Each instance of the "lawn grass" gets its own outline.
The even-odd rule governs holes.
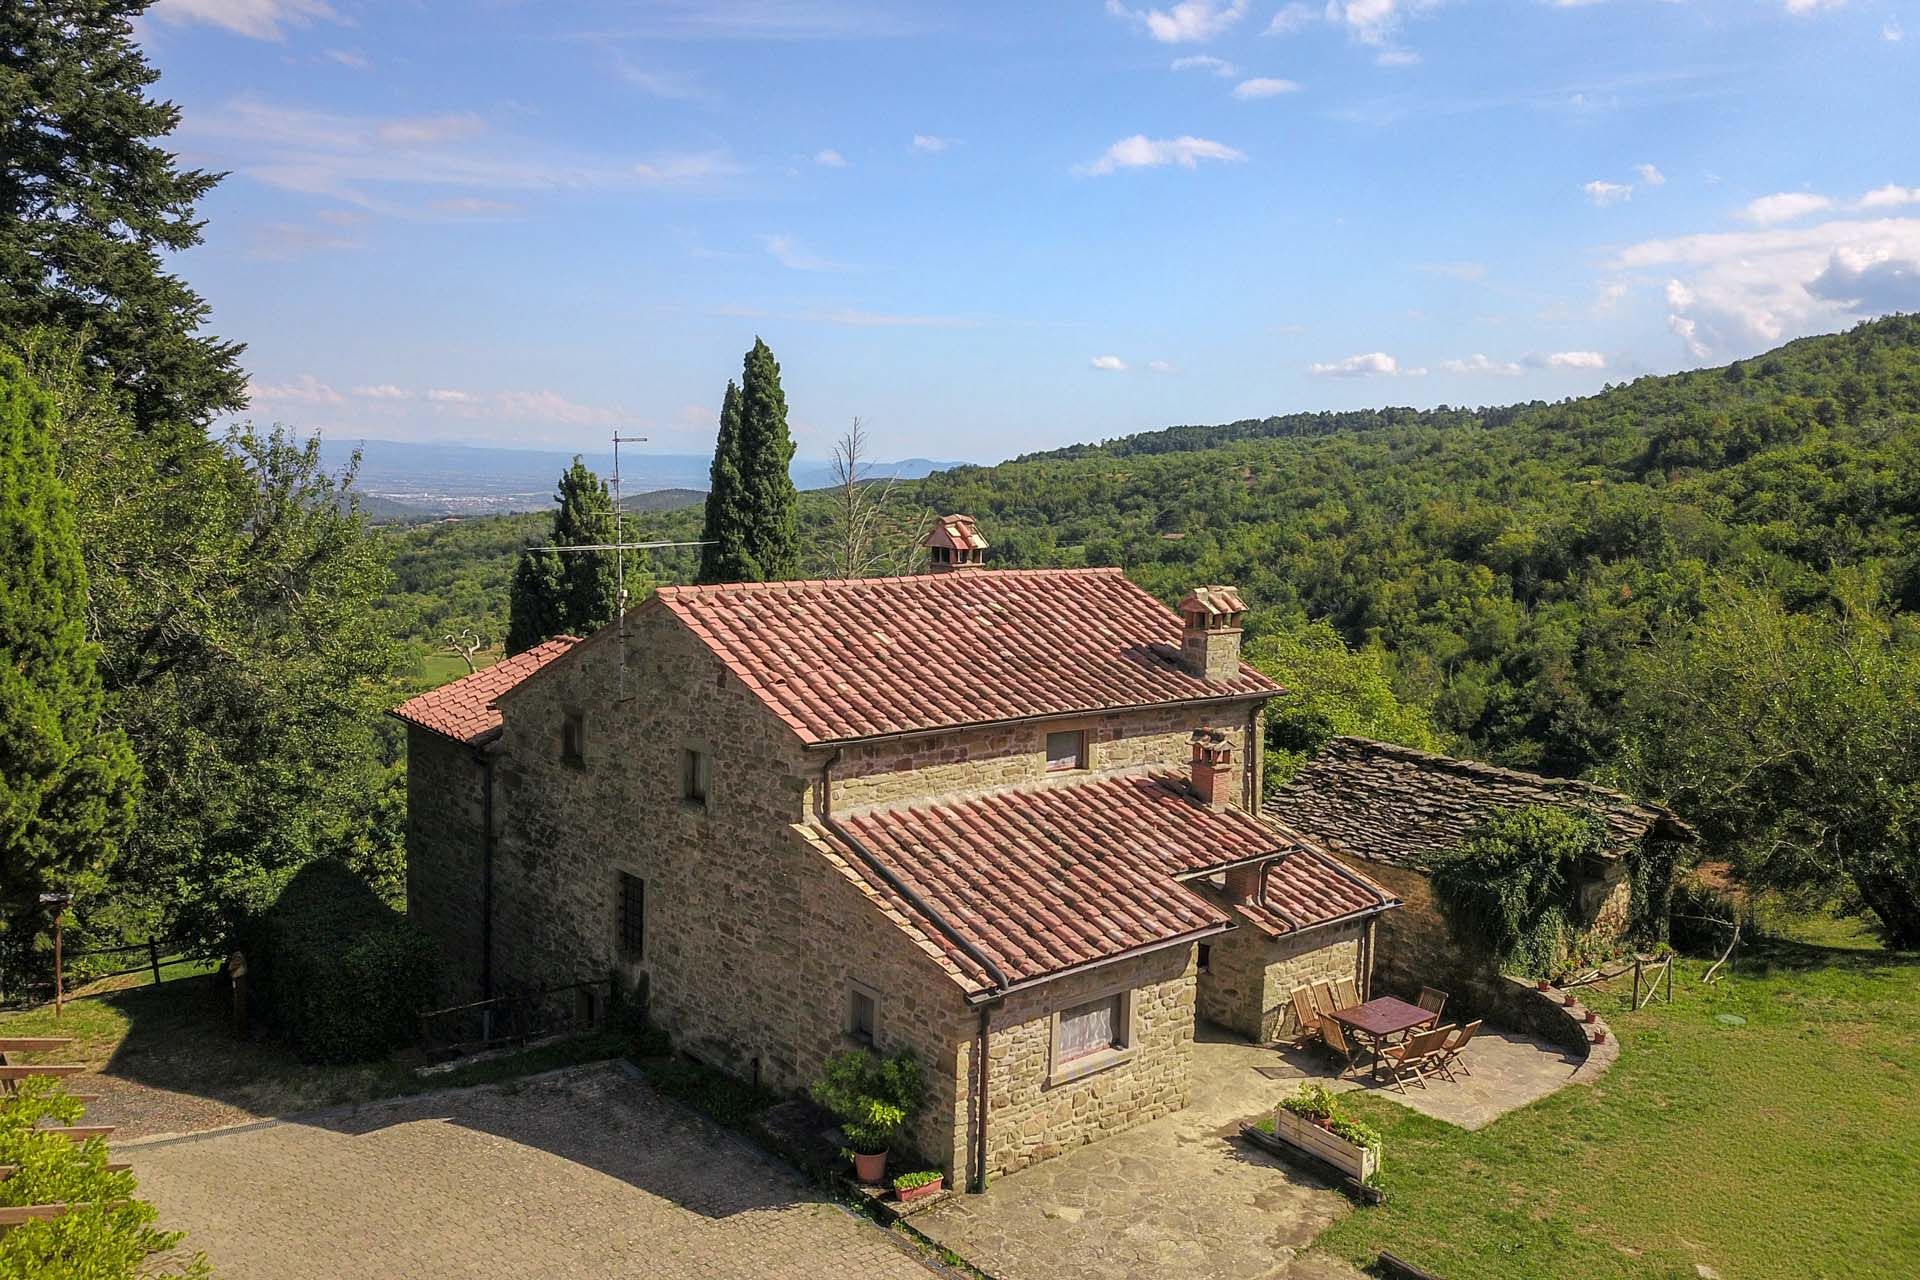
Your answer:
[[[1629,994],[1619,985],[1586,993],[1620,1038],[1622,1057],[1594,1086],[1567,1088],[1471,1134],[1377,1096],[1349,1096],[1351,1109],[1383,1132],[1385,1205],[1347,1215],[1316,1244],[1365,1266],[1384,1248],[1452,1280],[1517,1280],[1548,1276],[1807,1280],[1811,1277],[1906,1280],[1920,1275],[1920,956],[1770,942],[1742,955],[1737,973],[1707,988],[1699,985],[1706,961],[1678,961],[1673,1004],[1627,1013]]]

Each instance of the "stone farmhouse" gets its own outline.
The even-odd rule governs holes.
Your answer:
[[[1173,612],[1114,569],[987,570],[973,521],[954,515],[935,525],[931,572],[913,577],[666,588],[590,639],[558,638],[396,708],[409,727],[409,914],[442,945],[455,999],[609,976],[646,992],[650,1015],[682,1051],[775,1089],[804,1089],[831,1055],[852,1046],[913,1050],[927,1072],[927,1099],[908,1137],[960,1186],[1182,1108],[1191,1096],[1196,1016],[1261,1041],[1277,1034],[1293,986],[1343,975],[1368,988],[1380,919],[1398,900],[1261,807],[1261,708],[1283,690],[1238,658],[1244,603],[1231,587],[1197,586]]]

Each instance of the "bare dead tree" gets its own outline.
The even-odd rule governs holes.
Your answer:
[[[464,660],[470,674],[474,673],[477,669],[473,656],[485,646],[485,642],[475,629],[469,626],[444,637],[444,648],[448,651],[456,654]]]
[[[919,545],[931,525],[932,513],[921,508],[905,513],[897,477],[872,478],[864,424],[858,416],[834,446],[832,464],[834,499],[827,551],[829,576],[845,578],[911,574],[915,569],[922,549]]]

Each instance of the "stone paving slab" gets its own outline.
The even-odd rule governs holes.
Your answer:
[[[184,1138],[120,1145],[164,1226],[189,1230],[188,1247],[204,1249],[223,1280],[291,1280],[402,1276],[433,1280],[641,1276],[663,1280],[816,1280],[840,1276],[925,1280],[932,1272],[887,1232],[825,1200],[800,1177],[743,1140],[659,1095],[618,1064],[603,1064],[500,1085],[346,1108]]]

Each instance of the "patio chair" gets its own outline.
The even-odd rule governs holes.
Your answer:
[[[1357,1063],[1355,1049],[1347,1037],[1341,1024],[1332,1018],[1324,1015],[1320,1018],[1319,1027],[1320,1037],[1329,1053],[1343,1059],[1344,1065],[1336,1075],[1337,1080],[1356,1067]]]
[[[1425,1073],[1431,1071],[1446,1076],[1446,1068],[1439,1055],[1452,1027],[1445,1027],[1419,1033],[1399,1043],[1385,1047],[1378,1060],[1386,1066],[1396,1084],[1403,1093],[1407,1092],[1406,1083],[1410,1079],[1426,1088]]]
[[[1324,980],[1316,980],[1311,985],[1316,1006],[1322,1013],[1329,1013],[1343,1007],[1338,1001],[1331,983]]]
[[[1334,980],[1334,989],[1339,1008],[1351,1008],[1361,1003],[1355,981],[1348,977],[1341,977]]]
[[[1423,986],[1417,1001],[1419,1007],[1431,1012],[1433,1016],[1429,1025],[1437,1024],[1440,1016],[1448,1000],[1448,994],[1433,988]]]
[[[1454,1036],[1443,1046],[1440,1057],[1441,1064],[1450,1072],[1456,1068],[1470,1077],[1471,1073],[1461,1055],[1462,1051],[1472,1040],[1482,1025],[1482,1020],[1476,1019],[1460,1028]]]
[[[1314,1006],[1310,990],[1305,986],[1294,988],[1290,997],[1296,1025],[1296,1042],[1303,1046],[1311,1042],[1319,1033],[1320,1013]]]

